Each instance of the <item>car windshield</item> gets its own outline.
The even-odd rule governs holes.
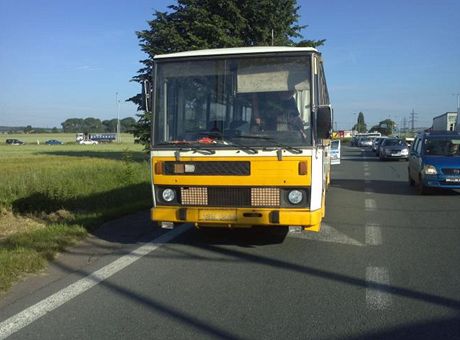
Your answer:
[[[165,146],[186,143],[195,145],[209,144],[205,147],[244,145],[261,146],[272,146],[277,143],[293,146],[303,146],[312,144],[310,125],[310,56],[304,55],[295,57],[254,57],[165,62],[158,62],[157,69],[154,144]]]
[[[442,138],[429,138],[425,140],[424,151],[426,155],[437,156],[451,156],[460,155],[460,139]]]
[[[384,146],[407,146],[407,145],[403,140],[397,139],[386,139],[383,143]]]

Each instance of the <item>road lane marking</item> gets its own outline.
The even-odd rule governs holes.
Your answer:
[[[366,171],[365,170],[364,175],[365,177],[369,177],[370,176],[370,172]]]
[[[382,244],[382,238],[381,229],[379,225],[375,223],[367,223],[365,227],[365,241],[366,245],[373,246],[378,246]]]
[[[295,231],[287,233],[288,237],[318,241],[322,242],[326,242],[358,246],[364,246],[364,244],[356,240],[337,230],[331,226],[323,222],[321,225],[320,231],[319,233],[307,231],[297,232]]]
[[[365,168],[368,168],[369,164],[368,162],[364,162],[363,164]]]
[[[365,200],[365,210],[368,211],[372,211],[376,210],[376,203],[374,199],[370,199],[368,198],[366,199]]]
[[[387,269],[383,267],[366,267],[366,282],[368,287],[366,289],[366,300],[367,308],[373,310],[382,310],[387,309],[391,305],[392,301],[391,296],[384,287],[389,287],[390,284],[389,273]]]
[[[367,186],[364,190],[366,194],[369,194],[367,195],[374,193],[374,190],[372,188],[368,187]]]
[[[191,228],[192,224],[185,224],[135,249],[130,253],[121,257],[109,264],[90,274],[84,278],[62,289],[45,299],[7,319],[0,323],[0,339],[4,339],[32,323],[43,316],[59,307],[122,270],[143,257],[159,248],[164,244],[169,242]]]

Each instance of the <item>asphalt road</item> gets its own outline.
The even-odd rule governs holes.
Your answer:
[[[283,230],[221,230],[202,232],[183,226],[172,234],[168,231],[153,229],[145,212],[105,225],[96,235],[57,259],[45,274],[25,280],[0,300],[0,338],[11,335],[10,339],[112,339],[116,338],[189,339],[223,338],[228,339],[460,339],[460,193],[451,192],[420,196],[407,184],[407,163],[403,161],[381,162],[368,151],[344,146],[342,150],[342,164],[333,167],[333,176],[327,199],[327,211],[321,233],[315,234]]]

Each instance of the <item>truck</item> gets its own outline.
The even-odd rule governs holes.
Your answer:
[[[152,114],[150,157],[153,200],[150,218],[164,228],[173,228],[176,224],[191,223],[196,227],[245,228],[256,226],[271,227],[293,226],[317,232],[325,215],[325,196],[330,177],[330,139],[332,128],[332,112],[321,53],[311,47],[244,47],[234,48],[188,51],[154,56],[152,75],[144,84],[145,111]]]
[[[78,143],[86,141],[92,141],[100,143],[111,143],[111,142],[116,140],[118,134],[114,133],[77,133],[76,136],[76,142]]]
[[[443,114],[433,118],[432,130],[435,131],[455,131],[457,119],[457,112],[447,112]]]

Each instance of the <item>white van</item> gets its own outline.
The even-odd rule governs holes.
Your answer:
[[[341,150],[340,152],[341,146],[341,141],[339,140],[332,140],[331,142],[330,151],[330,155],[331,165],[336,165],[341,163],[340,158],[341,160]]]

